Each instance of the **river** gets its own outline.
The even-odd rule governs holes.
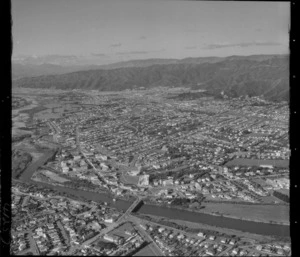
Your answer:
[[[220,227],[242,231],[257,234],[270,236],[270,235],[286,237],[290,237],[290,226],[284,225],[263,223],[259,222],[249,221],[231,218],[212,215],[204,213],[199,213],[182,210],[160,206],[146,204],[141,207],[138,211],[138,213],[149,215],[154,215],[177,220],[182,220],[197,223],[201,223],[213,226]]]
[[[204,213],[199,213],[176,209],[162,206],[143,204],[137,212],[143,214],[155,215],[167,218],[187,221],[191,222],[207,224],[212,226],[221,227],[252,233],[263,235],[289,237],[290,235],[290,226],[286,225],[272,224],[250,221],[212,215]],[[119,210],[126,211],[133,202],[118,199],[114,203],[112,196],[106,193],[97,193],[64,187],[51,185],[46,183],[34,181],[30,179],[35,170],[46,162],[54,153],[47,153],[38,161],[28,167],[23,173],[20,179],[24,181],[54,189],[55,191],[63,192],[97,202],[106,202],[113,207],[117,208]]]
[[[20,177],[20,181],[21,180],[28,182],[31,182],[31,178],[33,174],[37,169],[43,165],[54,155],[55,151],[54,149],[53,151],[49,151],[45,152],[41,158],[37,161],[29,165],[25,170]]]
[[[218,227],[222,227],[241,231],[263,235],[270,235],[286,237],[290,237],[290,226],[285,225],[273,224],[242,220],[231,218],[212,215],[203,213],[199,213],[175,209],[162,206],[158,206],[154,205],[145,204],[136,212],[143,214],[154,215],[171,219],[183,220],[186,221],[205,224]],[[107,194],[103,193],[96,193],[68,188],[61,187],[55,186],[51,186],[56,190],[62,192],[66,192],[75,195],[83,197],[86,199],[91,200],[97,202],[106,202],[113,207],[117,208],[119,210],[125,211],[131,206],[132,202],[117,199],[115,202],[111,199],[113,198]]]
[[[290,226],[285,225],[273,224],[242,220],[231,218],[218,216],[202,213],[198,213],[160,206],[145,204],[136,212],[143,214],[154,215],[171,219],[183,220],[186,221],[205,224],[218,227],[222,227],[241,231],[263,235],[289,237],[290,235]],[[97,193],[74,189],[57,186],[50,185],[42,182],[31,181],[31,183],[45,186],[53,189],[60,192],[63,192],[97,202],[107,202],[111,206],[116,208],[119,210],[126,211],[130,206],[133,203],[128,201],[118,199],[114,202],[111,196],[105,193]]]

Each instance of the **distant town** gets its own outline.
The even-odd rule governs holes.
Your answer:
[[[219,97],[208,96],[204,90],[194,90],[187,88],[156,87],[152,89],[139,88],[114,92],[103,92],[96,90],[68,90],[14,88],[12,104],[13,129],[12,148],[13,183],[12,192],[12,211],[13,215],[11,255],[59,255],[150,256],[290,256],[289,209],[289,109],[287,101],[272,102],[260,97],[243,96],[234,98],[223,94]]]

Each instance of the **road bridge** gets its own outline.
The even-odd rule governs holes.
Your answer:
[[[118,223],[124,218],[128,215],[142,202],[142,198],[138,197],[133,203],[126,211],[116,222]]]

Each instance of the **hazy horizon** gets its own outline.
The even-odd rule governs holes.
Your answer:
[[[12,0],[13,36],[13,60],[25,58],[48,63],[52,61],[65,64],[108,64],[122,61],[157,58],[168,59],[180,59],[192,57],[223,57],[235,55],[289,54],[289,44],[290,2],[273,2],[185,1],[173,1],[167,0],[147,1],[125,0],[96,1],[92,0],[86,1],[71,0],[53,1],[21,0]]]

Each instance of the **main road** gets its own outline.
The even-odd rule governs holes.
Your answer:
[[[146,238],[148,242],[150,242],[149,246],[153,253],[155,253],[156,256],[164,256],[164,254],[161,250],[160,248],[150,235],[143,229],[140,226],[142,223],[140,219],[135,217],[136,216],[128,215],[127,218],[127,220],[133,222],[137,227],[140,232],[140,234],[142,234],[144,238]]]
[[[141,200],[139,197],[127,210],[118,220],[114,222],[104,229],[98,234],[84,242],[79,246],[75,246],[71,247],[69,251],[63,255],[73,255],[76,250],[81,249],[86,246],[91,244],[104,235],[117,227],[126,219],[131,212],[141,201]]]
[[[134,222],[137,226],[138,228],[140,223],[138,222],[137,221],[136,217],[132,217],[129,213],[126,216],[121,219],[119,219],[115,222],[111,224],[96,235],[93,237],[87,240],[81,244],[77,246],[72,246],[68,252],[64,253],[64,255],[70,255],[74,254],[76,250],[82,249],[86,246],[90,245],[97,240],[103,236],[116,228],[121,224],[124,219]],[[153,243],[153,245],[151,244],[149,245],[151,249],[156,255],[157,256],[164,256],[164,255],[153,239],[144,231],[142,231],[139,227],[139,230],[143,236]]]

